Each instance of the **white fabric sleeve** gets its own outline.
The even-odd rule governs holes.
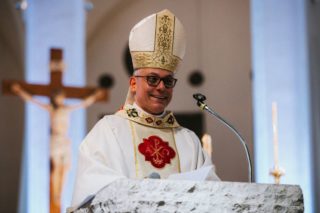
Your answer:
[[[79,147],[78,164],[75,185],[72,202],[72,206],[78,206],[89,197],[93,195],[102,188],[112,182],[120,178],[126,178],[123,171],[123,165],[120,163],[124,160],[121,159],[122,155],[116,140],[109,126],[102,118],[89,133]]]

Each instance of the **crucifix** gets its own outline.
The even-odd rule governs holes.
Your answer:
[[[4,80],[2,86],[3,95],[19,95],[23,100],[28,101],[36,105],[50,113],[50,213],[61,213],[61,195],[66,174],[69,169],[71,161],[70,157],[71,151],[71,143],[67,135],[69,123],[69,115],[71,111],[81,108],[85,108],[98,101],[107,101],[108,97],[108,92],[106,89],[90,87],[74,87],[64,86],[62,82],[62,78],[64,66],[63,59],[63,53],[61,49],[51,49],[50,56],[50,82],[48,85],[36,84],[30,84],[24,81]],[[81,99],[80,103],[72,105],[64,105],[64,98],[72,98]],[[40,101],[32,96],[43,96],[50,97],[50,104],[47,104]]]

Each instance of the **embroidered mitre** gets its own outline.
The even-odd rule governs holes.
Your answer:
[[[180,21],[168,10],[166,9],[155,14],[150,15],[142,20],[133,27],[130,33],[129,40],[129,45],[134,69],[145,68],[159,68],[174,72],[176,71],[179,63],[184,57],[186,46],[186,41],[184,28]]]

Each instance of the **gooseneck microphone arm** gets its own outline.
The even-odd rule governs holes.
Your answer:
[[[205,104],[204,102],[206,99],[207,98],[203,95],[199,93],[197,93],[192,96],[197,100],[197,104],[202,110],[206,110],[215,117],[221,122],[229,128],[239,139],[244,148],[246,153],[246,157],[248,162],[248,171],[249,183],[251,183],[253,182],[252,177],[252,164],[249,151],[247,145],[245,141],[239,132],[228,122],[212,109]]]

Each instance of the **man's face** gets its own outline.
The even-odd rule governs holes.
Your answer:
[[[169,71],[161,69],[155,68],[143,68],[135,71],[135,76],[132,76],[130,80],[130,85],[131,91],[135,93],[135,101],[138,105],[140,107],[145,111],[151,114],[161,114],[165,109],[170,102],[172,97],[173,88],[169,88],[165,87],[163,80],[156,86],[151,86],[147,83],[147,79],[144,77],[134,77],[137,76],[154,76],[162,78],[167,78],[165,77],[173,78],[173,73]]]

